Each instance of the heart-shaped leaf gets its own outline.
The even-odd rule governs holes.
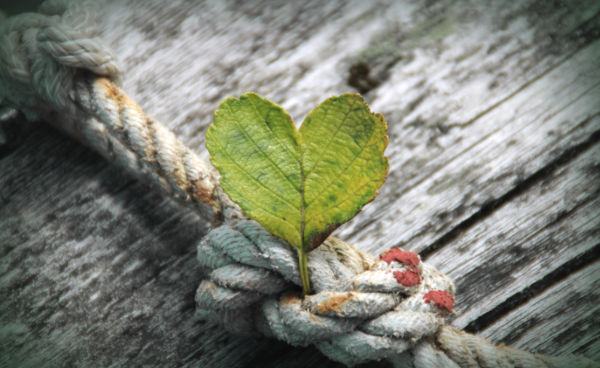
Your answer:
[[[259,222],[268,231],[285,240],[298,250],[301,276],[305,294],[309,291],[307,264],[307,252],[321,244],[332,231],[351,218],[368,202],[372,200],[385,179],[388,169],[388,160],[383,155],[388,140],[384,115],[371,113],[368,106],[358,94],[347,94],[327,99],[309,114],[298,131],[288,113],[281,107],[253,93],[245,93],[239,98],[227,98],[215,113],[215,120],[206,133],[206,144],[211,156],[211,161],[221,174],[221,187],[240,206],[245,214]]]

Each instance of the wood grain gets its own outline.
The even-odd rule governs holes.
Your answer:
[[[175,131],[179,138],[207,159],[203,135],[221,99],[252,90],[285,107],[298,123],[323,98],[360,89],[374,111],[384,113],[389,124],[391,172],[378,197],[335,234],[375,255],[396,244],[415,251],[452,278],[457,286],[457,314],[453,323],[502,343],[551,354],[578,353],[600,361],[598,306],[600,210],[600,3],[596,1],[557,2],[445,1],[422,3],[403,1],[344,2],[340,1],[277,2],[269,1],[150,2],[107,0],[98,17],[99,34],[122,61],[125,90],[150,114]],[[338,367],[313,348],[295,348],[270,340],[237,337],[194,317],[194,292],[202,276],[195,260],[195,245],[210,228],[205,221],[122,174],[95,153],[51,129],[45,122],[29,123],[17,118],[0,123],[4,139],[0,139],[0,367],[108,367],[131,366],[166,367]]]

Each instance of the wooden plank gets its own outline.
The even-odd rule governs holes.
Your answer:
[[[356,219],[341,232],[342,236],[355,237],[362,246],[360,239],[366,237],[376,228],[387,229],[373,248],[385,249],[394,245],[399,245],[421,252],[437,247],[436,242],[459,224],[504,196],[543,168],[553,163],[561,153],[585,143],[597,141],[600,116],[600,72],[597,67],[597,61],[600,56],[600,42],[596,42],[579,51],[540,79],[533,82],[474,122],[468,124],[468,128],[460,127],[455,135],[449,132],[447,137],[450,141],[441,154],[430,158],[424,166],[417,182],[409,179],[409,184],[402,183],[393,173],[404,171],[400,168],[391,172],[387,185],[382,188],[382,198],[395,198],[393,203],[374,202],[374,206],[364,209],[365,215]],[[403,152],[394,152],[397,148],[392,148],[390,160],[394,166],[394,157]],[[431,171],[431,165],[438,166]],[[548,106],[548,101],[555,102]],[[393,147],[403,147],[399,144]]]
[[[409,171],[403,162],[420,153],[429,155],[415,158],[422,162],[442,150],[425,146],[433,139],[441,116],[450,116],[444,123],[466,122],[490,108],[519,88],[522,84],[543,74],[546,70],[583,44],[589,43],[595,29],[594,16],[600,9],[596,1],[583,1],[559,7],[524,2],[512,8],[494,1],[477,5],[447,1],[437,2],[435,6],[421,6],[404,2],[337,2],[259,6],[251,2],[241,6],[225,2],[209,2],[198,5],[175,1],[158,6],[134,1],[124,8],[119,1],[107,2],[100,19],[100,33],[122,61],[125,72],[125,88],[144,108],[173,129],[191,146],[201,151],[204,139],[202,133],[211,122],[215,106],[225,97],[253,90],[275,101],[288,109],[297,122],[327,95],[347,92],[350,65],[356,61],[366,59],[376,67],[399,52],[398,62],[389,66],[389,74],[367,98],[376,110],[385,113],[389,121],[398,126],[406,114],[413,112],[402,126],[418,117],[432,126],[425,129],[393,133],[399,139],[412,142],[419,152],[402,152],[394,162],[408,177],[421,170],[416,161]],[[538,16],[531,9],[537,5],[544,13]],[[495,88],[483,88],[494,82]],[[460,65],[450,69],[459,60]]]
[[[297,121],[326,96],[349,91],[352,67],[365,62],[370,76],[353,76],[371,85],[365,96],[375,111],[385,113],[390,126],[390,176],[379,197],[338,234],[374,254],[396,243],[424,252],[446,272],[454,272],[441,260],[443,252],[458,252],[469,238],[483,251],[496,218],[501,225],[494,234],[524,241],[533,250],[551,234],[575,248],[565,259],[534,254],[549,269],[560,270],[561,261],[571,262],[592,245],[597,200],[588,198],[597,170],[584,171],[579,163],[598,149],[598,40],[600,3],[592,0],[563,4],[531,1],[508,4],[496,1],[476,3],[445,1],[423,4],[400,1],[364,2],[295,2],[276,4],[253,2],[106,2],[98,18],[101,36],[124,63],[124,89],[190,146],[203,153],[204,132],[221,98],[253,90],[288,108]],[[292,348],[282,343],[235,337],[214,326],[194,319],[193,293],[202,275],[194,260],[194,244],[209,230],[206,223],[129,179],[83,147],[42,125],[14,121],[4,126],[7,142],[0,149],[0,366],[141,366],[199,366],[224,367],[337,366],[312,348]],[[473,289],[487,288],[501,296],[489,304],[465,287],[458,274],[460,318],[465,326],[532,285],[527,281],[513,279],[522,269],[497,276],[492,286],[485,279],[468,281]],[[580,339],[589,345],[571,345],[569,334],[553,331],[554,325],[541,323],[531,329],[550,342],[533,347],[548,352],[578,352],[597,357],[597,328],[586,329]],[[496,317],[497,339],[527,330]],[[565,314],[563,321],[593,321],[576,308]],[[485,267],[491,255],[484,252],[469,260],[474,267]],[[513,227],[499,215],[514,216],[526,212]],[[533,308],[525,297],[519,311],[526,316]],[[519,206],[553,210],[555,223],[544,213]],[[578,205],[555,201],[562,197],[573,198]],[[494,252],[511,245],[502,240]],[[558,279],[557,288],[571,282]],[[475,312],[465,311],[471,302]]]
[[[553,118],[537,115],[546,110],[544,98],[557,98],[554,93],[564,85],[570,87],[563,95],[582,93],[597,80],[595,45],[583,55],[562,65],[574,52],[593,41],[593,30],[598,28],[598,2],[583,2],[564,8],[540,8],[544,16],[530,15],[532,4],[510,9],[496,1],[486,5],[488,10],[466,20],[458,16],[471,5],[442,3],[435,9],[414,8],[405,4],[362,5],[356,9],[347,4],[337,7],[325,6],[319,10],[323,17],[335,18],[334,25],[309,19],[291,21],[298,12],[288,4],[279,9],[277,26],[285,26],[285,33],[303,33],[303,42],[286,38],[257,31],[274,20],[253,17],[228,6],[208,4],[184,28],[168,16],[193,11],[177,3],[160,9],[142,7],[127,23],[128,11],[114,11],[115,4],[107,7],[102,34],[125,62],[127,78],[140,87],[129,88],[141,103],[178,132],[193,147],[203,147],[203,135],[199,133],[211,122],[212,112],[222,96],[255,89],[286,107],[298,121],[325,95],[347,91],[346,73],[335,69],[345,67],[354,60],[366,59],[376,66],[395,52],[399,59],[384,82],[367,96],[375,110],[386,114],[394,144],[387,151],[392,166],[389,181],[378,198],[351,222],[339,230],[338,234],[374,254],[393,245],[405,245],[415,250],[422,250],[487,203],[500,197],[513,186],[548,163],[559,151],[585,139],[589,131],[577,131],[570,137],[572,125],[559,126],[567,112]],[[510,156],[500,167],[465,161],[478,156],[471,148],[491,143],[504,152],[506,144],[521,144],[510,151],[516,153],[522,170],[515,171]],[[527,157],[521,157],[520,150],[529,152],[536,139],[513,138],[511,133],[523,123],[545,140]],[[226,79],[236,81],[236,85],[205,103],[205,97],[189,98],[193,90],[212,91]],[[195,81],[189,85],[174,84],[148,89],[149,84],[166,79],[168,75],[180,75],[180,80]],[[334,31],[351,27],[360,31],[345,37],[333,47],[325,40],[336,39]],[[174,63],[172,55],[191,38],[199,41]],[[168,92],[171,100],[187,103],[176,110],[161,102]],[[142,58],[136,48],[131,48],[122,34],[129,34],[145,52]],[[575,109],[581,114],[568,121],[574,124],[584,121],[590,104],[584,109]],[[152,14],[167,23],[156,29],[147,24]],[[369,18],[378,16],[390,21],[393,27],[383,27]],[[373,245],[370,233],[385,230],[386,235]],[[492,167],[495,175],[474,183],[480,172],[487,172]],[[249,57],[241,54],[252,46],[248,38],[260,45]],[[164,39],[169,29],[169,42],[158,49],[156,39]],[[439,189],[449,180],[455,192],[449,193]],[[537,86],[521,94],[521,89],[535,81]],[[538,130],[537,123],[548,118],[543,127],[547,132]],[[448,173],[431,177],[446,165]],[[551,46],[562,40],[560,53]],[[544,79],[559,64],[563,68]],[[471,176],[459,175],[471,169],[476,170]],[[553,145],[555,151],[550,154],[545,145]],[[578,67],[583,58],[588,69]],[[499,157],[498,152],[490,152],[488,157]],[[591,100],[598,98],[592,94],[585,97]],[[156,37],[144,37],[143,31]],[[264,57],[271,63],[266,69]],[[536,101],[538,110],[529,105]],[[230,48],[216,48],[215,43]],[[591,130],[595,125],[585,121]],[[537,157],[544,151],[548,157]],[[495,14],[492,20],[485,14]]]
[[[452,324],[473,331],[478,331],[490,325],[500,325],[504,320],[502,316],[523,303],[535,307],[530,299],[556,283],[569,285],[568,280],[560,281],[590,262],[598,262],[600,225],[600,183],[600,173],[595,169],[600,163],[600,144],[596,144],[578,156],[568,165],[558,167],[545,180],[540,181],[523,193],[498,208],[489,216],[462,233],[459,237],[431,255],[429,261],[453,279],[457,288],[457,317]],[[577,330],[579,326],[576,321],[592,323],[595,316],[586,312],[597,307],[597,299],[585,297],[580,293],[579,307],[562,314],[563,329]],[[524,305],[521,309],[520,325],[506,324],[504,335],[522,335],[526,329],[539,322],[539,316],[531,315]],[[572,298],[554,299],[557,308],[566,308],[574,303]],[[590,286],[598,282],[598,277],[588,273],[589,278],[583,281]],[[546,353],[554,353],[549,344]],[[587,352],[598,355],[600,351]]]
[[[175,367],[187,361],[196,366],[227,367],[238,366],[280,352],[272,361],[280,361],[286,353],[291,357],[306,355],[300,362],[318,362],[328,367],[340,367],[325,358],[313,348],[295,350],[286,344],[234,336],[213,325],[198,321],[195,317],[194,293],[201,279],[201,273],[196,260],[196,245],[208,226],[193,214],[148,190],[142,184],[134,183],[89,150],[43,125],[35,124],[36,130],[26,138],[21,146],[0,162],[0,197],[3,203],[0,209],[1,258],[0,267],[0,367],[138,366]],[[275,367],[274,363],[266,361],[264,366]]]

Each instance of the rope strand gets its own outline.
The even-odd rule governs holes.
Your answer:
[[[106,129],[99,139],[105,139],[109,136],[121,145],[107,145],[111,156],[129,171],[135,174],[140,171],[144,172],[144,178],[167,194],[183,203],[196,207],[202,213],[211,212],[217,222],[222,221],[225,214],[229,219],[241,216],[231,201],[219,190],[217,172],[186,146],[166,127],[144,113],[142,109],[112,82],[105,78],[89,78],[77,85],[76,102],[84,112],[100,121]],[[85,124],[78,131],[86,130]],[[133,159],[129,159],[128,155],[133,155]],[[125,153],[120,147],[125,147]]]

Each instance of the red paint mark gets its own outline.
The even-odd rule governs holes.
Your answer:
[[[418,273],[412,270],[408,269],[407,270],[399,271],[395,271],[392,275],[396,278],[397,282],[403,285],[408,287],[418,285],[421,281],[421,279]]]
[[[454,297],[446,291],[434,290],[435,291],[430,291],[424,295],[424,299],[426,303],[433,302],[438,308],[448,310],[446,311],[451,312],[455,302]]]
[[[402,249],[398,248],[392,248],[381,255],[380,259],[390,264],[393,260],[404,264],[416,269],[420,261],[419,256],[415,253],[407,251],[403,251]]]

